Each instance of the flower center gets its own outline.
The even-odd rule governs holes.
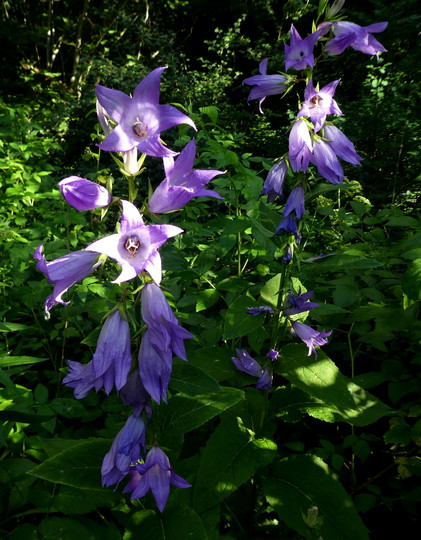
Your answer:
[[[316,95],[310,99],[310,104],[311,104],[310,108],[319,108],[320,105],[323,100],[320,96]]]
[[[128,236],[124,245],[125,249],[130,253],[132,257],[136,254],[141,244],[141,243],[137,235],[130,235],[132,236]]]
[[[142,141],[146,139],[148,134],[148,126],[144,123],[139,120],[138,120],[133,124],[132,129],[134,134]]]

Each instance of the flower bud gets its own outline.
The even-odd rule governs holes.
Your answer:
[[[103,187],[86,179],[75,176],[71,176],[60,181],[59,186],[61,192],[66,202],[75,208],[79,211],[90,210],[107,206],[111,203],[112,197],[110,193]]]

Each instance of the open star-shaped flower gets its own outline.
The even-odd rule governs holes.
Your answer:
[[[342,113],[333,97],[336,88],[340,80],[335,80],[324,87],[319,91],[315,90],[312,80],[310,80],[307,85],[304,94],[305,100],[301,109],[296,117],[309,116],[314,125],[314,132],[317,133],[324,124],[327,114],[331,114],[342,115]]]
[[[333,30],[335,37],[326,44],[325,51],[328,55],[339,55],[349,46],[356,50],[366,54],[378,56],[379,52],[386,52],[385,47],[370,34],[382,32],[386,29],[388,22],[376,23],[363,27],[351,22],[343,21],[338,21],[333,24]]]
[[[216,191],[203,189],[204,186],[217,175],[224,174],[224,172],[215,170],[192,170],[194,162],[196,150],[195,140],[191,140],[185,147],[175,161],[172,156],[163,158],[166,178],[156,189],[150,199],[148,206],[150,211],[154,213],[165,213],[179,209],[188,203],[192,198],[204,196],[223,199]]]
[[[254,86],[251,90],[247,100],[248,101],[255,99],[259,99],[259,111],[263,114],[261,106],[267,96],[272,95],[280,94],[286,91],[287,87],[286,84],[288,81],[287,77],[277,74],[267,75],[268,57],[260,62],[259,67],[260,75],[255,75],[245,79],[242,84]]]
[[[165,147],[160,141],[160,132],[180,124],[186,124],[196,129],[194,122],[187,116],[171,105],[159,105],[160,83],[161,74],[167,67],[162,67],[154,70],[145,77],[136,88],[132,98],[120,91],[96,85],[96,94],[99,102],[110,118],[118,124],[99,146],[102,150],[118,152],[126,152],[136,147],[141,152],[148,155],[159,157],[174,155],[173,151]]]
[[[293,25],[291,25],[290,34],[290,45],[286,44],[284,45],[285,51],[285,68],[287,72],[290,67],[292,67],[297,70],[304,70],[307,66],[313,68],[314,64],[314,57],[313,52],[314,46],[321,34],[321,30],[318,30],[305,38],[303,40]]]
[[[121,273],[113,283],[120,283],[134,278],[142,271],[147,271],[155,282],[159,285],[162,275],[162,265],[158,249],[167,239],[183,232],[181,228],[171,225],[145,225],[138,210],[132,203],[122,200],[123,211],[120,223],[120,232],[103,238],[94,242],[87,247],[86,251],[104,254],[116,260],[121,267]]]

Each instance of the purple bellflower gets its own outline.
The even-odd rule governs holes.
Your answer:
[[[107,206],[112,202],[112,195],[102,186],[83,178],[76,176],[71,176],[62,180],[58,184],[62,195],[68,204],[72,206],[77,210],[82,211],[91,210]]]
[[[362,27],[354,23],[343,21],[333,22],[333,30],[335,37],[326,44],[325,51],[328,55],[339,55],[349,46],[356,50],[366,54],[378,56],[380,52],[386,52],[386,49],[370,34],[381,32],[385,30],[388,24],[387,22],[375,23],[368,26]]]
[[[336,126],[330,125],[324,125],[324,137],[329,140],[327,142],[328,145],[338,157],[354,165],[359,165],[362,158],[356,152],[353,144]]]
[[[310,158],[312,164],[316,165],[319,174],[324,178],[333,184],[339,184],[343,182],[344,174],[342,167],[338,159],[330,145],[319,138],[319,140],[313,144],[313,153]]]
[[[296,117],[309,116],[314,125],[314,132],[317,133],[324,124],[327,114],[331,114],[342,115],[342,113],[333,97],[336,88],[339,82],[339,80],[334,81],[324,87],[319,91],[315,91],[312,80],[310,80],[306,87],[304,96],[305,100],[301,109]]]
[[[291,192],[288,198],[283,212],[283,216],[285,217],[289,215],[294,211],[297,219],[301,219],[305,213],[305,196],[304,189],[302,184],[298,184]]]
[[[285,68],[287,72],[291,66],[297,70],[304,70],[307,66],[313,69],[314,63],[314,59],[313,50],[316,42],[320,36],[321,32],[317,31],[304,39],[302,39],[293,25],[291,25],[290,34],[290,45],[285,44]]]
[[[170,485],[184,489],[192,486],[178,475],[174,473],[167,456],[161,448],[153,446],[147,455],[144,464],[138,464],[132,469],[130,482],[122,492],[128,492],[132,491],[131,499],[138,499],[145,496],[150,489],[155,500],[158,508],[161,512],[164,510],[170,491]]]
[[[69,372],[63,380],[63,384],[74,389],[74,394],[77,399],[84,398],[93,387],[97,392],[103,387],[108,395],[114,386],[119,390],[126,384],[132,361],[130,339],[130,331],[128,322],[121,315],[117,309],[106,320],[101,330],[98,340],[96,350],[91,361],[84,366],[78,362],[69,360]]]
[[[283,198],[283,186],[288,168],[284,159],[276,163],[270,170],[264,183],[263,189],[260,196],[267,195],[267,201],[272,202],[278,197]]]
[[[300,242],[302,237],[298,229],[296,218],[293,213],[291,213],[282,219],[275,231],[275,234],[279,235],[283,233],[288,233],[294,235],[298,245]]]
[[[287,265],[292,261],[292,253],[291,246],[289,245],[287,245],[283,256],[282,259],[284,264]]]
[[[125,385],[120,389],[119,395],[122,402],[126,405],[131,405],[133,408],[133,416],[139,416],[144,410],[150,419],[152,415],[151,402],[150,397],[145,388],[140,377],[139,371],[136,368],[128,377]]]
[[[102,150],[117,152],[127,152],[135,147],[142,153],[157,157],[174,156],[174,152],[165,147],[160,141],[160,132],[180,124],[186,124],[196,129],[194,122],[188,117],[171,105],[159,105],[160,80],[162,73],[167,67],[162,67],[154,70],[145,77],[136,88],[132,98],[120,91],[96,85],[96,94],[100,104],[112,120],[118,124],[99,146]]]
[[[293,170],[296,171],[302,170],[303,172],[307,171],[308,166],[313,149],[313,145],[307,125],[303,120],[297,120],[292,127],[289,138],[289,158],[290,164]]]
[[[242,84],[254,86],[251,90],[247,100],[248,101],[255,99],[259,99],[259,109],[261,114],[263,114],[261,106],[266,97],[270,95],[274,95],[284,93],[287,87],[285,83],[288,81],[287,77],[277,74],[267,75],[268,57],[260,62],[259,67],[260,75],[255,75],[245,79]]]
[[[259,378],[256,384],[256,388],[261,389],[265,391],[269,390],[272,386],[273,370],[268,366],[264,368],[254,359],[250,355],[246,350],[236,349],[237,357],[232,357],[232,361],[237,369],[250,375]],[[273,360],[272,356],[269,356],[272,350],[267,355]]]
[[[248,314],[250,314],[254,316],[257,316],[266,313],[270,313],[268,314],[272,315],[276,312],[274,309],[268,306],[260,306],[256,307],[251,307],[247,309]]]
[[[145,433],[146,429],[145,424],[142,418],[134,415],[130,415],[126,423],[114,439],[110,450],[104,457],[101,469],[102,479],[102,485],[107,487],[113,485],[118,484],[130,471],[131,464],[136,464],[141,458],[141,452],[145,452]]]
[[[35,267],[45,274],[49,283],[54,285],[53,293],[46,298],[45,303],[45,309],[46,315],[49,319],[49,312],[53,306],[59,303],[66,305],[70,303],[63,301],[62,296],[71,286],[89,276],[101,263],[101,261],[94,263],[98,257],[99,253],[88,251],[77,251],[64,256],[49,262],[46,261],[45,257],[42,253],[44,245],[40,245],[35,251],[33,256],[38,262]]]
[[[186,361],[186,355],[184,343],[184,339],[193,338],[192,334],[180,326],[169,305],[163,293],[157,285],[150,283],[143,288],[141,293],[142,311],[142,317],[147,326],[147,330],[143,336],[139,353],[139,372],[143,385],[153,400],[159,403],[161,399],[165,402],[167,401],[166,394],[172,370],[172,358],[173,354]]]
[[[123,210],[120,225],[120,232],[100,239],[89,245],[85,250],[104,254],[116,260],[121,267],[121,273],[113,283],[119,283],[133,279],[143,270],[147,271],[155,282],[159,284],[162,276],[162,269],[161,260],[158,249],[167,239],[183,232],[181,228],[171,225],[145,225],[138,210],[132,203],[122,200]]]
[[[196,151],[196,145],[193,139],[185,147],[175,161],[172,156],[163,158],[166,178],[156,189],[150,199],[148,206],[150,211],[154,213],[165,213],[180,209],[189,202],[192,198],[204,196],[223,199],[216,191],[203,189],[204,186],[217,175],[225,173],[221,171],[211,170],[192,170]]]
[[[297,321],[293,321],[292,326],[294,335],[296,335],[307,345],[308,349],[308,355],[309,357],[313,351],[317,359],[317,352],[314,346],[323,346],[328,342],[326,338],[330,336],[332,332],[331,331],[327,332],[323,331],[319,332],[305,324]]]
[[[283,312],[285,316],[290,316],[298,314],[315,308],[320,305],[314,302],[309,302],[309,298],[310,299],[315,291],[308,291],[305,293],[298,293],[298,295],[295,295],[292,293],[289,294],[286,300],[286,306]]]

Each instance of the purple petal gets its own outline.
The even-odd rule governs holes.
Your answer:
[[[121,91],[110,89],[96,84],[96,93],[98,100],[107,113],[115,122],[120,123],[123,115],[131,103],[131,98]]]

